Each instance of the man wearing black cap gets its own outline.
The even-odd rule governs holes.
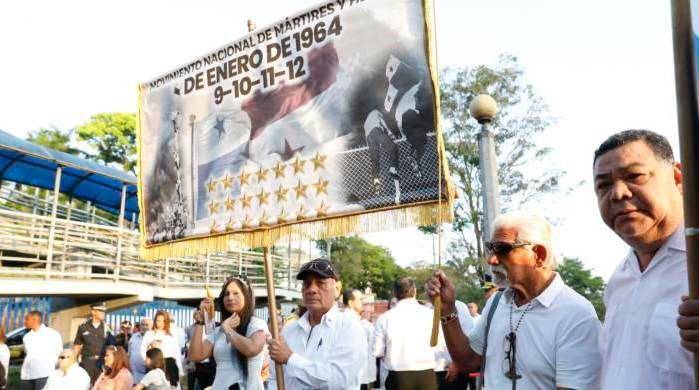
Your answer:
[[[297,280],[303,280],[302,295],[307,311],[301,318],[283,329],[280,339],[276,340],[268,338],[269,355],[276,363],[283,364],[286,387],[288,390],[314,388],[349,389],[359,389],[361,369],[364,365],[368,348],[363,329],[356,315],[338,309],[335,303],[341,289],[338,275],[327,259],[315,259],[303,265],[297,276]],[[273,369],[269,389],[276,388],[275,373]]]
[[[101,373],[106,345],[116,345],[116,340],[108,326],[104,321],[106,311],[106,307],[105,303],[102,302],[90,305],[91,311],[91,318],[79,326],[75,338],[73,347],[76,356],[80,356],[81,360],[80,365],[89,373],[91,380],[91,385],[95,382]]]

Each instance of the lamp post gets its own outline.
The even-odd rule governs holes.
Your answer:
[[[478,136],[480,178],[482,189],[484,214],[484,241],[490,240],[492,225],[494,220],[500,212],[499,193],[494,137],[491,127],[491,123],[497,112],[497,104],[491,96],[487,95],[478,95],[471,103],[469,109],[470,114],[481,124],[481,130]]]

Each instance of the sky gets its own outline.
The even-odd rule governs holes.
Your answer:
[[[655,0],[534,0],[525,2],[518,0],[436,0],[439,67],[462,67],[496,63],[499,54],[514,54],[525,69],[525,78],[548,105],[557,122],[547,131],[543,146],[554,148],[546,163],[567,170],[564,185],[587,180],[573,192],[527,207],[555,221],[556,251],[561,256],[580,258],[593,272],[607,280],[628,249],[603,223],[599,216],[591,183],[592,154],[598,145],[614,132],[630,128],[647,128],[667,136],[677,152],[678,143],[673,68],[670,4]],[[267,1],[209,0],[31,1],[4,2],[0,7],[1,60],[0,65],[0,128],[22,138],[34,130],[52,125],[67,130],[88,121],[91,115],[102,112],[133,112],[137,110],[137,85],[247,33],[246,20],[252,17],[260,27],[318,3],[304,0]],[[433,260],[432,240],[413,229],[364,235],[369,241],[388,247],[401,265]]]

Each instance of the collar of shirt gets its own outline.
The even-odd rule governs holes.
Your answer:
[[[337,318],[341,311],[337,307],[337,305],[333,305],[329,311],[322,316],[321,320],[318,325],[325,325],[331,327],[333,323]],[[307,333],[311,331],[312,327],[308,319],[311,312],[307,311],[302,317],[297,321],[300,327]]]
[[[684,234],[684,226],[681,224],[672,235],[670,235],[653,257],[649,265],[643,273],[645,273],[654,268],[665,258],[672,252],[686,252]],[[634,249],[630,248],[628,253],[624,261],[623,266],[626,269],[630,269],[637,273],[641,273],[639,264],[638,263],[638,259]]]
[[[550,307],[550,306],[554,300],[560,293],[563,289],[565,285],[562,280],[559,273],[555,273],[554,279],[549,286],[544,289],[541,293],[532,300],[532,302],[537,302],[546,308]],[[504,298],[506,303],[508,304],[512,303],[514,296],[514,290],[509,286],[505,291],[503,298]]]

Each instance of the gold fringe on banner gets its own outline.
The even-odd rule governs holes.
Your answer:
[[[436,224],[440,221],[451,221],[453,216],[449,201],[442,203],[441,215],[438,214],[438,202],[434,201],[429,203],[412,205],[407,207],[366,212],[361,214],[331,216],[323,219],[313,220],[306,222],[292,222],[268,228],[259,228],[249,231],[225,232],[210,236],[196,237],[190,237],[166,243],[149,246],[141,245],[141,258],[148,260],[154,260],[172,257],[182,257],[229,251],[239,247],[246,248],[253,248],[270,246],[285,238],[293,240],[324,239],[356,233],[366,233],[400,229],[410,227]]]

